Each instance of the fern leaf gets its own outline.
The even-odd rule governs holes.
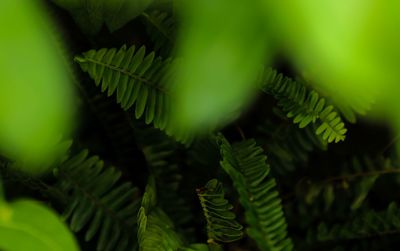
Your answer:
[[[134,115],[136,119],[144,117],[146,124],[153,123],[154,127],[166,131],[167,135],[172,135],[179,141],[187,143],[191,140],[190,135],[172,129],[169,122],[170,112],[170,94],[169,92],[172,63],[171,59],[163,60],[159,57],[155,57],[155,53],[152,52],[146,55],[145,47],[142,47],[137,50],[134,45],[129,48],[124,45],[118,50],[114,48],[110,49],[91,50],[80,56],[75,57],[75,61],[79,63],[83,71],[88,72],[90,76],[95,82],[96,86],[101,86],[101,92],[107,92],[108,96],[115,94],[117,102],[125,111],[134,107]]]
[[[309,241],[313,241],[315,236],[317,241],[329,241],[333,240],[337,241],[342,240],[369,238],[376,236],[380,236],[381,237],[386,235],[400,232],[400,211],[398,207],[395,203],[391,203],[386,210],[380,212],[376,212],[372,210],[357,216],[354,219],[343,224],[335,224],[331,227],[324,223],[320,224],[316,232],[310,231],[308,234]]]
[[[294,123],[299,125],[300,128],[304,128],[311,123],[317,123],[318,127],[315,132],[317,135],[321,135],[323,139],[330,143],[331,142],[338,142],[344,140],[347,130],[341,118],[332,105],[328,105],[325,99],[321,97],[315,90],[310,90],[303,84],[298,81],[295,81],[278,73],[270,67],[263,72],[261,79],[260,87],[262,91],[275,97],[278,101],[278,105],[287,113],[287,117],[292,118]]]
[[[183,242],[178,234],[174,230],[174,225],[168,217],[157,205],[156,190],[154,177],[150,177],[142,200],[142,204],[138,214],[138,232],[139,250],[142,251],[177,250],[183,245]]]
[[[366,156],[356,158],[354,157],[350,163],[346,163],[343,167],[340,175],[329,177],[323,180],[318,181],[308,180],[297,185],[296,192],[300,200],[304,200],[308,205],[315,203],[315,200],[321,195],[323,195],[326,203],[325,208],[328,209],[334,201],[340,188],[351,201],[351,210],[357,210],[362,206],[372,188],[373,188],[377,179],[384,175],[397,175],[400,173],[400,169],[396,167],[393,164],[391,159],[380,156],[373,158]],[[344,198],[343,195],[339,198]],[[353,189],[349,189],[350,186]]]
[[[223,169],[227,172],[233,181],[235,187],[239,194],[239,199],[245,210],[246,221],[249,226],[247,230],[250,237],[255,240],[260,250],[293,250],[293,245],[291,239],[287,237],[287,224],[283,212],[279,195],[275,188],[276,184],[275,180],[269,175],[270,169],[266,162],[267,157],[263,154],[263,150],[257,146],[254,140],[247,140],[231,146],[227,140],[220,134],[217,138],[219,144],[222,158],[221,165]]]
[[[230,210],[234,207],[224,198],[224,192],[221,184],[218,180],[214,179],[208,182],[203,189],[197,189],[197,193],[207,222],[208,243],[222,242],[227,243],[235,241],[240,239],[243,237],[242,228],[243,228],[235,219],[235,214]]]
[[[85,240],[89,241],[93,239],[97,236],[97,250],[101,251],[112,250],[132,250],[136,244],[131,235],[136,231],[136,216],[139,206],[139,201],[137,198],[137,188],[133,187],[130,183],[118,183],[121,173],[115,169],[111,167],[104,168],[104,163],[96,156],[89,157],[87,149],[70,158],[63,163],[56,170],[56,175],[59,179],[58,188],[66,194],[70,195],[71,199],[64,213],[64,217],[70,222],[70,229],[76,232],[86,229]]]

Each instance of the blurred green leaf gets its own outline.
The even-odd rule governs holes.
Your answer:
[[[117,30],[143,12],[148,7],[152,4],[154,0],[51,0],[60,6],[68,10],[82,29],[89,34],[96,34],[102,27],[105,24],[111,32]]]
[[[259,1],[250,3],[237,0],[232,1],[224,0],[217,1],[209,0],[203,1],[179,1],[182,18],[182,25],[178,42],[178,55],[182,58],[182,62],[178,67],[173,108],[174,117],[177,127],[192,130],[203,130],[231,120],[245,104],[249,102],[255,88],[255,81],[257,73],[266,56],[267,41],[266,32]]]
[[[400,2],[393,0],[370,1],[358,0],[330,0],[326,1],[312,0],[292,0],[290,1],[266,1],[265,9],[275,17],[274,21],[278,26],[280,42],[304,75],[312,82],[320,85],[325,89],[339,102],[343,104],[348,104],[357,111],[364,112],[369,108],[371,104],[375,104],[387,111],[392,110],[394,103],[390,103],[400,90],[397,83],[400,73],[398,59],[400,55],[400,31],[398,27],[400,20],[398,13]],[[398,111],[395,117],[400,117]]]
[[[400,74],[399,68],[400,48],[400,17],[399,13],[400,2],[395,0],[366,1],[362,0],[293,0],[289,1],[264,1],[267,21],[276,24],[276,28],[270,32],[277,38],[277,42],[283,47],[307,80],[322,87],[339,105],[347,110],[347,114],[352,110],[364,115],[369,110],[369,116],[375,119],[385,119],[392,123],[392,128],[400,133],[400,103],[398,99],[400,88],[398,81]]]
[[[0,5],[0,22],[1,26],[0,33],[0,154],[19,162],[24,166],[29,167],[31,171],[43,170],[54,157],[59,150],[57,146],[60,139],[69,131],[72,114],[71,107],[71,99],[72,93],[71,88],[61,54],[50,31],[50,22],[36,1],[23,0],[19,1],[9,0],[1,0]]]
[[[34,201],[23,200],[8,204],[0,201],[0,249],[10,251],[77,251],[79,249],[72,235],[67,228],[56,215],[56,214],[44,206]]]

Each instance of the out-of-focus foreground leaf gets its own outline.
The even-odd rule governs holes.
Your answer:
[[[124,25],[143,12],[154,0],[51,0],[58,5],[68,10],[82,29],[89,34],[96,34],[102,27],[105,23],[110,31],[114,31],[120,28]]]
[[[72,114],[71,107],[71,101],[72,91],[61,56],[56,46],[55,41],[50,33],[49,22],[41,8],[37,5],[37,1],[23,0],[16,1],[12,0],[1,0],[0,5],[0,22],[1,26],[0,33],[0,154],[10,159],[18,161],[31,169],[28,171],[38,171],[46,166],[55,156],[59,139],[69,131]]]
[[[210,127],[214,127],[224,121],[230,120],[235,113],[247,103],[252,96],[257,72],[266,56],[267,41],[264,23],[259,1],[254,1],[250,4],[244,1],[236,0],[232,1],[224,0],[217,1],[209,0],[202,1],[179,1],[180,12],[182,19],[182,25],[178,42],[178,55],[183,60],[178,66],[176,83],[173,101],[173,120],[179,129],[199,131]]]
[[[265,9],[272,15],[281,35],[280,40],[302,73],[313,82],[320,85],[335,97],[336,101],[351,106],[355,111],[363,112],[368,109],[371,104],[390,115],[394,119],[400,121],[400,104],[397,97],[400,92],[400,87],[397,83],[400,76],[399,66],[400,48],[400,17],[399,13],[400,3],[394,0],[369,1],[359,0],[330,0],[326,1],[312,0],[292,0],[290,1],[265,1],[266,5]]]
[[[68,229],[56,214],[46,207],[34,201],[21,200],[11,203],[6,203],[3,199],[0,190],[0,249],[10,251],[75,251],[79,250],[76,242],[73,236]]]

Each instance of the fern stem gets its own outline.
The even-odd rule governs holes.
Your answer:
[[[60,176],[63,176],[63,178],[68,179],[69,182],[79,191],[87,198],[93,202],[96,206],[98,208],[103,211],[114,221],[119,223],[119,224],[123,225],[127,228],[131,227],[125,222],[120,219],[113,210],[110,210],[102,201],[97,199],[96,197],[89,193],[85,190],[81,188],[79,184],[70,176],[65,172],[60,172]]]

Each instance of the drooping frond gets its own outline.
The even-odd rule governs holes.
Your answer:
[[[85,229],[85,240],[88,241],[97,238],[97,251],[114,250],[133,250],[136,245],[136,240],[132,237],[136,230],[136,217],[140,204],[137,194],[137,188],[133,187],[131,183],[123,183],[119,182],[121,173],[112,167],[105,167],[104,162],[96,156],[89,157],[87,149],[83,151],[62,163],[55,171],[58,182],[57,187],[71,198],[65,211],[64,216],[69,222],[70,227],[72,231],[77,232]]]
[[[338,142],[344,140],[347,130],[339,114],[332,105],[327,104],[326,100],[322,97],[314,90],[309,90],[303,83],[293,80],[280,74],[270,68],[263,71],[260,82],[260,87],[262,91],[275,97],[278,101],[278,105],[286,112],[288,117],[293,119],[294,124],[298,124],[301,129],[312,123],[317,123],[318,127],[315,131],[317,135],[322,135],[322,138],[328,142]]]
[[[248,140],[232,145],[220,134],[217,139],[220,146],[220,150],[222,158],[221,165],[231,178],[235,187],[239,194],[239,199],[245,210],[246,221],[249,225],[247,231],[250,237],[255,240],[260,250],[293,250],[292,240],[287,237],[287,226],[278,192],[276,190],[276,182],[270,175],[270,168],[266,161],[267,157],[263,152],[262,148],[256,146],[255,140]]]
[[[207,227],[208,243],[216,243],[221,242],[226,243],[233,242],[242,238],[243,237],[242,226],[234,219],[236,218],[235,214],[231,211],[233,207],[224,197],[224,193],[222,185],[218,180],[212,179],[206,184],[204,188],[197,189],[197,194],[199,198],[203,211],[205,217],[207,222]]]
[[[171,17],[169,13],[156,10],[153,11],[141,13],[144,18],[147,30],[147,34],[148,33],[151,39],[154,44],[154,50],[159,51],[161,55],[165,56],[169,56],[169,54],[173,46],[175,39],[175,20]]]
[[[137,235],[139,243],[139,251],[176,250],[183,245],[183,242],[178,234],[174,230],[174,224],[169,218],[157,205],[156,189],[154,177],[150,177],[143,197],[141,207],[137,216],[138,222],[138,233]]]
[[[117,102],[124,110],[133,109],[136,119],[144,117],[144,121],[148,124],[153,123],[154,127],[165,131],[169,135],[173,135],[178,141],[185,142],[191,141],[188,134],[171,129],[170,120],[170,107],[171,103],[169,90],[171,82],[171,69],[173,63],[171,59],[163,60],[152,52],[146,55],[144,46],[137,50],[134,45],[128,48],[124,45],[118,50],[114,48],[110,49],[91,50],[80,56],[75,57],[75,61],[77,61],[84,72],[88,72],[90,76],[95,82],[96,86],[101,86],[101,92],[107,92],[108,97],[115,94]]]

